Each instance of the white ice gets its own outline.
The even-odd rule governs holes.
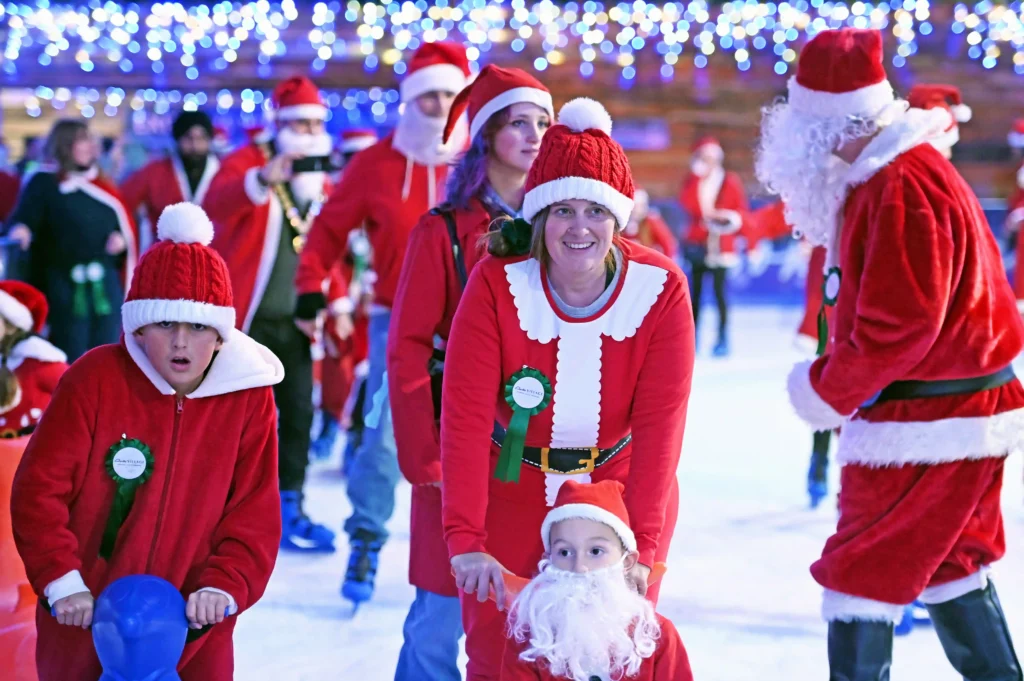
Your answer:
[[[792,309],[740,308],[733,313],[732,358],[717,361],[708,357],[715,320],[709,309],[696,367],[679,478],[682,503],[658,610],[675,622],[686,645],[696,681],[810,681],[828,678],[824,624],[819,618],[820,590],[807,571],[836,523],[834,497],[814,511],[808,510],[805,486],[811,435],[790,411],[783,382],[791,364],[800,357],[791,345],[800,312]],[[407,583],[409,486],[399,486],[391,539],[383,551],[375,598],[349,620],[350,606],[340,598],[339,588],[346,557],[343,534],[339,536],[340,552],[328,558],[282,554],[266,594],[257,606],[240,617],[235,638],[238,679],[246,681],[390,681],[402,642],[402,624],[414,591]],[[996,566],[995,579],[1016,642],[1024,648],[1024,580],[1012,578],[1024,571],[1024,491],[1020,460],[1011,458],[1007,468],[1003,497],[1008,553]],[[960,678],[950,667],[931,628],[896,639],[892,681],[955,681]],[[336,461],[311,467],[306,506],[312,517],[338,528],[350,511]],[[833,466],[830,475],[833,492],[838,471]]]

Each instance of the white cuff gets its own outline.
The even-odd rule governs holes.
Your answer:
[[[330,302],[328,306],[328,312],[330,316],[351,315],[355,310],[355,305],[351,298],[347,296],[342,296]]]
[[[799,417],[813,427],[815,431],[833,430],[842,425],[848,417],[840,414],[820,397],[811,385],[809,373],[813,361],[804,361],[795,364],[787,379],[787,388],[791,404]]]
[[[269,200],[270,194],[269,187],[263,186],[259,181],[258,176],[261,168],[257,167],[253,167],[246,172],[244,180],[244,189],[249,199],[256,205],[263,205]]]
[[[844,622],[863,621],[898,622],[902,616],[904,605],[888,603],[825,589],[822,604],[822,617],[827,622],[840,621]]]
[[[742,217],[738,211],[727,209],[718,209],[719,215],[729,223],[723,227],[716,227],[712,230],[719,234],[732,234],[740,230],[742,223]]]
[[[918,600],[927,605],[934,605],[951,601],[975,590],[982,590],[987,587],[991,570],[986,566],[982,566],[978,571],[966,577],[943,584],[926,588],[920,595]]]
[[[80,572],[77,570],[73,570],[47,585],[44,590],[44,595],[46,599],[51,605],[64,598],[78,593],[89,592],[89,590],[85,584]]]
[[[223,590],[211,587],[205,587],[198,590],[198,592],[211,592],[220,594],[226,596],[229,601],[227,616],[234,615],[239,611],[235,600],[230,594]]]
[[[1023,221],[1024,223],[1024,207],[1018,208],[1009,213],[1007,217],[1007,223],[1009,231],[1015,231],[1019,229]]]

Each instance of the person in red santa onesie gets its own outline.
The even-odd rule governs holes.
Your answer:
[[[0,281],[0,438],[15,438],[32,433],[49,402],[60,378],[67,368],[65,353],[38,335],[45,327],[49,306],[42,293],[31,285],[16,281]]]
[[[681,188],[680,202],[689,219],[689,228],[684,238],[684,256],[690,266],[695,326],[699,327],[702,288],[705,275],[711,274],[719,316],[718,336],[712,353],[718,357],[729,355],[728,330],[727,270],[739,264],[739,257],[736,251],[736,240],[742,227],[748,206],[742,182],[738,175],[723,168],[724,153],[718,141],[711,136],[698,139],[692,149],[690,170]]]
[[[843,427],[836,455],[842,467],[839,525],[810,572],[824,590],[823,615],[829,623],[828,648],[832,678],[853,681],[885,679],[891,664],[893,624],[915,598],[925,603],[951,664],[968,681],[1021,679],[1021,672],[988,568],[1005,550],[999,499],[1005,457],[1019,448],[1024,428],[1024,391],[1010,364],[1024,346],[1024,328],[1003,270],[999,250],[976,197],[956,170],[929,141],[947,133],[948,111],[911,109],[895,96],[883,69],[882,38],[878,30],[841,29],[821,32],[803,48],[796,76],[789,83],[789,100],[766,108],[756,166],[759,179],[786,202],[786,217],[797,233],[827,248],[826,302],[836,305],[831,349],[817,360],[796,365],[787,384],[796,413],[818,431]]]
[[[140,218],[140,252],[144,252],[153,242],[152,230],[157,220],[167,206],[185,201],[202,204],[208,189],[219,168],[219,160],[212,150],[213,125],[208,115],[200,111],[181,111],[172,124],[172,137],[176,147],[166,157],[150,162],[124,180],[119,187],[129,213]]]
[[[959,89],[952,85],[936,84],[915,84],[907,95],[907,100],[911,108],[930,110],[930,109],[945,110],[949,114],[948,123],[943,135],[938,136],[928,141],[947,159],[952,158],[952,149],[959,141],[959,125],[968,122],[972,119],[972,110],[963,101]]]
[[[406,621],[404,641],[395,681],[426,679],[457,681],[461,676],[456,663],[462,634],[461,610],[444,540],[441,516],[441,474],[439,420],[444,350],[468,274],[484,253],[480,240],[496,220],[520,215],[527,175],[554,116],[550,92],[532,76],[520,70],[489,65],[457,96],[448,117],[448,130],[453,130],[468,108],[472,144],[448,176],[447,203],[424,216],[411,234],[393,308],[387,355],[389,390],[400,469],[413,486],[409,581],[418,588]]]
[[[1008,234],[1015,235],[1016,239],[1016,260],[1018,264],[1015,268],[1014,287],[1019,310],[1024,314],[1024,265],[1019,264],[1024,262],[1024,241],[1020,237],[1020,230],[1024,222],[1024,158],[1016,173],[1015,182],[1015,188],[1008,201],[1008,214],[1006,219],[1005,228]],[[1008,136],[1008,142],[1012,149],[1020,156],[1024,151],[1024,118],[1016,120],[1014,126]]]
[[[198,205],[183,203],[168,207],[157,222],[159,242],[142,257],[122,312],[124,334],[120,343],[94,349],[66,371],[22,458],[12,487],[11,514],[14,537],[30,583],[42,602],[36,613],[38,681],[94,681],[102,674],[89,630],[96,595],[122,576],[146,573],[166,579],[188,597],[184,617],[194,631],[177,667],[183,681],[232,678],[234,615],[251,607],[261,597],[273,569],[281,532],[276,479],[275,404],[270,386],[282,381],[284,368],[269,350],[235,329],[235,311],[227,265],[208,245],[213,237],[213,226]]]
[[[333,143],[323,127],[328,110],[321,102],[317,87],[306,77],[293,77],[278,84],[272,95],[274,126],[224,159],[203,203],[217,229],[212,246],[227,261],[235,296],[237,327],[273,351],[286,367],[285,379],[273,388],[278,409],[279,471],[283,528],[282,548],[295,551],[334,552],[334,533],[323,525],[313,523],[302,511],[302,494],[308,462],[313,414],[313,372],[310,339],[294,325],[292,314],[296,298],[292,281],[310,226],[320,209],[330,188],[325,170],[304,171],[302,163],[311,157],[328,156]],[[327,272],[319,284],[338,292],[343,291]]]
[[[347,494],[354,510],[343,526],[350,542],[349,560],[341,590],[342,596],[357,605],[372,598],[379,553],[388,536],[385,525],[394,511],[394,489],[400,477],[391,419],[386,376],[386,348],[392,307],[408,238],[419,217],[441,202],[449,163],[465,148],[468,135],[466,122],[462,118],[445,145],[441,141],[452,102],[471,74],[464,46],[440,41],[422,45],[409,61],[408,71],[399,88],[404,108],[395,131],[377,144],[356,155],[311,230],[308,247],[302,254],[295,280],[299,295],[295,313],[298,324],[310,334],[316,327],[315,320],[326,305],[320,284],[333,265],[342,257],[354,229],[364,228],[370,241],[375,274],[374,301],[369,320],[369,351],[363,435],[348,472]]]
[[[627,574],[637,590],[655,602],[658,586],[647,587],[651,568],[667,554],[676,520],[678,489],[676,477],[693,368],[693,319],[685,275],[670,259],[620,237],[633,207],[634,184],[626,153],[611,137],[612,118],[598,102],[579,98],[564,105],[557,124],[547,132],[527,180],[522,219],[507,222],[490,236],[490,257],[477,263],[456,312],[446,353],[441,416],[442,517],[452,566],[462,597],[469,680],[497,679],[502,655],[504,614],[487,600],[491,585],[503,604],[503,571],[529,576],[544,552],[538,531],[563,482],[572,478],[581,483],[611,479],[622,481],[640,558]]]
[[[670,259],[674,259],[678,247],[675,238],[670,229],[657,211],[651,208],[649,195],[645,190],[637,188],[634,199],[634,208],[629,220],[623,232],[623,236],[633,241],[665,255]]]
[[[692,681],[693,677],[684,645],[671,621],[655,613],[654,606],[630,585],[625,574],[638,561],[637,542],[623,496],[624,486],[611,479],[588,485],[569,480],[560,488],[555,505],[547,514],[540,530],[545,554],[539,565],[539,574],[524,587],[509,610],[508,633],[500,676],[501,681]]]

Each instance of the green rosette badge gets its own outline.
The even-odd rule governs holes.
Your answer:
[[[111,447],[106,458],[106,471],[116,485],[116,492],[106,524],[99,555],[105,559],[109,559],[113,552],[119,530],[130,512],[134,501],[137,489],[152,476],[154,460],[149,446],[136,439],[127,439],[126,435],[122,435],[122,439]]]
[[[833,266],[828,271],[822,284],[823,298],[817,317],[818,335],[818,342],[816,353],[819,356],[823,355],[826,349],[829,333],[826,311],[826,307],[833,307],[837,304],[841,281],[841,271],[839,267]]]
[[[495,474],[496,478],[504,482],[518,483],[519,481],[526,435],[531,417],[541,412],[550,405],[552,394],[551,382],[538,370],[525,366],[521,370],[514,374],[505,385],[505,399],[513,412],[502,446]]]

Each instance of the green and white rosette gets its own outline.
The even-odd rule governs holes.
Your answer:
[[[153,455],[148,445],[136,439],[128,439],[124,434],[121,440],[109,449],[106,459],[106,471],[116,485],[116,492],[106,524],[99,554],[103,559],[109,559],[113,552],[119,530],[131,510],[137,489],[151,477],[154,465]]]
[[[496,478],[504,482],[518,483],[519,481],[526,435],[531,417],[546,409],[550,404],[553,392],[549,379],[536,369],[524,366],[522,370],[514,374],[505,385],[505,399],[513,412],[502,446],[495,474]]]
[[[818,331],[818,344],[816,354],[820,356],[825,353],[829,332],[826,313],[826,307],[833,307],[837,304],[841,281],[841,272],[839,267],[833,265],[828,271],[822,284],[823,298],[817,319]]]

